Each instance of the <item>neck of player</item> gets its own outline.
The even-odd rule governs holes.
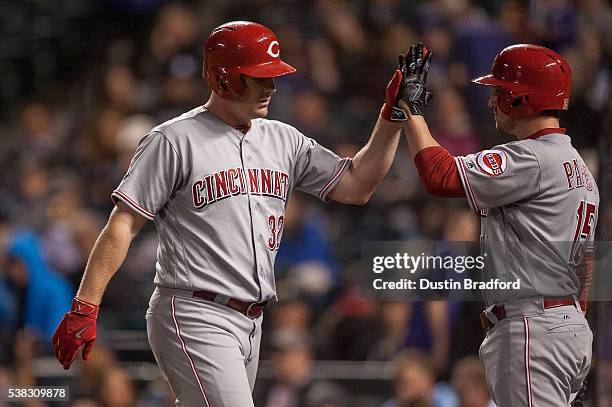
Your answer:
[[[241,104],[226,100],[217,95],[213,92],[208,100],[204,105],[204,107],[220,120],[234,128],[246,125],[250,122],[251,119],[255,118],[243,109],[241,109]]]
[[[535,116],[535,117],[524,119],[518,121],[516,126],[513,130],[512,133],[520,140],[524,139],[532,135],[541,130],[549,128],[559,128],[560,126],[559,119],[555,117],[551,116]]]

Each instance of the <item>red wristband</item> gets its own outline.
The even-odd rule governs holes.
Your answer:
[[[91,318],[96,319],[98,314],[99,309],[99,305],[93,304],[83,300],[75,297],[72,302],[71,312],[77,314],[90,317]]]

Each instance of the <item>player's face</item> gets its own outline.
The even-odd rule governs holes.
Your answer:
[[[497,129],[502,132],[508,134],[513,134],[513,131],[517,125],[517,121],[511,118],[499,109],[497,101],[501,91],[501,87],[494,87],[491,96],[489,100],[488,106],[492,109]]]
[[[245,84],[245,91],[238,100],[244,108],[246,113],[253,118],[262,118],[267,116],[268,112],[268,107],[272,96],[276,91],[274,80],[274,78],[259,78],[243,75],[243,80]]]

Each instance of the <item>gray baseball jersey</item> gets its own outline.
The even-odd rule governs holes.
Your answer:
[[[293,187],[325,199],[350,166],[350,159],[342,159],[288,125],[275,121],[261,119],[253,120],[249,131],[244,134],[221,121],[203,107],[199,107],[155,128],[141,140],[126,175],[112,195],[114,201],[121,200],[143,216],[155,222],[159,237],[155,282],[157,287],[152,296],[146,316],[148,337],[155,358],[175,393],[177,406],[254,406],[251,395],[257,369],[263,316],[252,319],[228,307],[193,297],[193,291],[204,290],[250,302],[268,300],[275,297],[274,261],[283,231],[286,204]]]
[[[456,158],[456,163],[470,206],[481,215],[481,247],[486,257],[483,280],[520,281],[520,290],[483,290],[484,300],[489,305],[503,303],[506,317],[489,330],[480,348],[480,357],[485,369],[488,387],[497,405],[501,407],[567,406],[579,390],[589,370],[591,359],[592,332],[578,304],[546,307],[542,297],[560,298],[578,294],[579,284],[575,271],[584,254],[592,245],[599,201],[598,189],[590,172],[562,129],[545,129],[526,139],[505,144],[471,155]]]
[[[143,216],[155,222],[159,236],[155,282],[159,286],[190,290],[206,290],[247,301],[261,301],[276,297],[273,268],[283,229],[285,207],[292,189],[296,188],[324,200],[350,165],[350,159],[342,159],[289,125],[273,120],[255,119],[246,135],[224,123],[202,106],[154,128],[141,140],[126,175],[112,195],[114,201],[121,200]]]
[[[524,298],[559,297],[577,294],[580,287],[574,270],[593,241],[599,202],[598,189],[591,174],[563,129],[545,129],[529,138],[501,145],[488,150],[455,159],[463,186],[471,208],[481,214],[481,246],[486,258],[484,280],[499,279],[503,281],[514,281],[520,278],[521,290],[485,290],[483,294],[487,305]]]

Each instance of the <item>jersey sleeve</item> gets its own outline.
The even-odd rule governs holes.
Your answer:
[[[477,212],[481,210],[506,205],[526,199],[536,195],[540,192],[540,166],[537,157],[531,149],[521,143],[517,142],[498,146],[490,150],[486,150],[473,154],[455,157],[455,163],[459,172],[460,178],[471,208]]]
[[[327,196],[349,168],[352,160],[349,158],[341,158],[330,150],[320,145],[313,139],[300,135],[300,144],[298,148],[295,167],[294,168],[294,188],[318,197],[324,202],[328,201]]]
[[[122,201],[147,219],[153,220],[157,212],[164,207],[179,183],[181,171],[180,158],[172,145],[162,133],[154,131],[144,137],[140,142],[128,169],[120,184],[112,193],[112,198],[115,203]]]

